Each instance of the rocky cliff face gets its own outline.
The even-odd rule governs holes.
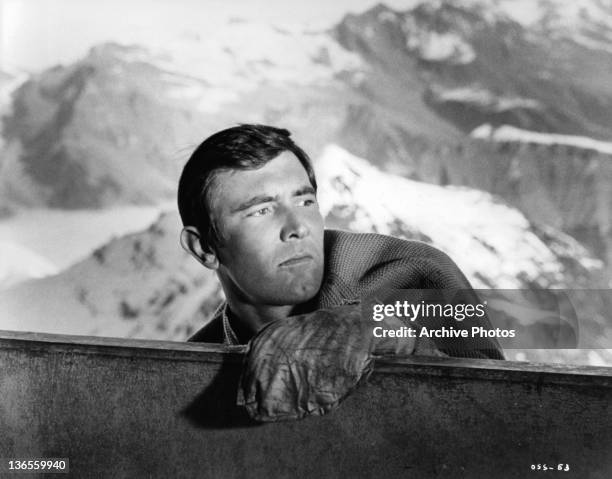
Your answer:
[[[533,18],[520,22],[508,15],[508,3],[446,2],[422,3],[412,10],[400,12],[381,5],[359,15],[348,15],[334,30],[334,35],[344,47],[359,54],[369,68],[364,74],[358,89],[369,100],[350,106],[339,142],[350,151],[371,159],[388,170],[432,183],[465,185],[494,193],[521,210],[533,222],[555,227],[584,241],[594,253],[609,262],[612,254],[612,235],[610,227],[612,162],[608,150],[601,151],[570,139],[580,135],[609,140],[609,127],[612,122],[612,84],[604,79],[612,78],[612,35],[609,25],[599,20],[612,12],[611,6],[605,2],[584,3],[580,15],[572,16],[557,2],[538,3]],[[491,128],[512,126],[526,132],[554,133],[567,136],[568,141],[533,143],[533,136],[499,141],[492,136],[476,140],[456,135],[457,131],[469,134],[483,125]],[[598,17],[585,6],[597,7]]]
[[[143,47],[106,44],[92,48],[84,58],[67,66],[58,66],[32,76],[12,94],[11,108],[6,111],[3,120],[5,145],[0,165],[3,177],[0,181],[0,194],[11,204],[63,208],[100,208],[115,204],[152,204],[174,196],[180,169],[197,144],[218,129],[239,123],[260,122],[282,124],[291,130],[314,150],[323,146],[336,129],[346,100],[336,76],[347,75],[355,60],[325,33],[313,34],[291,33],[265,26],[229,24],[230,37],[212,45],[208,39],[187,38],[170,53],[154,53]],[[309,45],[288,58],[282,45]],[[277,50],[256,43],[255,51],[248,46],[254,37],[261,41],[267,39]]]
[[[484,123],[495,125],[508,124],[532,130],[586,135],[608,139],[609,125],[612,121],[612,88],[606,79],[612,75],[612,51],[609,37],[607,48],[598,48],[558,32],[554,35],[540,24],[525,26],[514,20],[495,4],[484,5],[477,2],[444,2],[423,3],[408,11],[397,11],[381,5],[359,15],[348,15],[333,31],[341,46],[359,54],[370,68],[360,86],[381,101],[393,99],[395,105],[410,100],[433,111],[465,133]],[[380,89],[379,78],[389,76],[402,80]],[[419,109],[405,111],[405,116],[413,120],[421,117]],[[609,29],[600,35],[611,34]]]
[[[31,78],[15,92],[12,115],[5,118],[4,131],[9,152],[17,157],[13,161],[35,186],[34,197],[39,204],[63,208],[86,207],[103,207],[115,203],[152,203],[171,196],[175,188],[174,181],[179,172],[178,152],[197,138],[198,116],[188,103],[175,100],[168,94],[175,83],[187,80],[183,77],[166,72],[146,61],[146,54],[141,48],[107,45],[93,50],[84,59],[70,66],[51,69]]]

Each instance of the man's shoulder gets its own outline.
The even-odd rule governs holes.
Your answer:
[[[375,233],[357,233],[332,229],[325,229],[325,253],[331,261],[337,261],[349,260],[353,264],[366,266],[384,261],[426,258],[431,259],[445,261],[450,259],[446,253],[431,245],[420,241],[403,239],[387,235]]]
[[[349,285],[354,291],[361,292],[380,287],[409,288],[425,288],[463,287],[469,284],[453,260],[444,252],[424,242],[413,240],[407,240],[376,233],[354,233],[337,230],[325,230],[326,260],[328,274],[341,278],[342,282]]]

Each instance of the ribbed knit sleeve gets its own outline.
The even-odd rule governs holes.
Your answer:
[[[350,299],[360,300],[379,292],[384,293],[399,289],[435,289],[473,291],[469,282],[452,259],[447,254],[428,244],[416,241],[409,241],[375,233],[360,234],[334,230],[326,230],[326,283],[321,290],[321,304],[326,305],[339,302],[338,296],[340,289],[345,300]],[[443,351],[451,356],[479,358],[504,359],[499,345],[496,340],[485,338],[470,338],[469,342],[458,338],[456,348],[445,347]],[[485,314],[475,325],[488,329],[492,328],[489,318]],[[335,295],[331,300],[327,297],[331,294]],[[460,328],[463,324],[459,323],[455,325]],[[471,300],[476,301],[476,297],[472,296]]]

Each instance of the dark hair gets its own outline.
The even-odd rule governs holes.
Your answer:
[[[204,140],[194,151],[184,167],[179,181],[178,192],[178,209],[184,226],[195,226],[200,234],[200,242],[205,250],[207,246],[218,244],[219,234],[212,214],[208,195],[215,175],[218,171],[237,170],[249,170],[259,168],[285,151],[289,151],[294,154],[306,170],[311,184],[316,192],[317,188],[314,172],[308,155],[294,143],[288,130],[265,125],[243,124],[216,133]]]

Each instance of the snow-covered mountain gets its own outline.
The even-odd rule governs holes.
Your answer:
[[[413,107],[405,116],[416,118],[421,109],[432,110],[464,133],[484,123],[508,124],[527,129],[606,138],[610,132],[612,87],[608,79],[612,74],[612,52],[596,49],[568,38],[553,38],[537,24],[527,27],[515,21],[494,4],[479,2],[443,1],[425,2],[408,11],[396,11],[381,4],[361,15],[348,15],[333,31],[344,47],[359,54],[371,69],[365,76],[361,85],[382,101],[397,98],[395,105],[399,107],[410,101]],[[386,84],[384,89],[376,88],[382,77],[392,76],[402,81]]]
[[[95,250],[89,257],[57,275],[29,281],[0,292],[0,329],[5,329],[108,336],[167,339],[184,339],[212,310],[212,306],[219,302],[219,289],[215,278],[182,250],[178,241],[179,221],[177,214],[163,214],[152,226],[143,231],[118,238]]]
[[[589,281],[594,271],[602,270],[603,264],[571,237],[550,229],[545,234],[533,226],[520,211],[510,207],[488,193],[464,187],[449,186],[445,187],[414,181],[386,173],[374,167],[369,162],[333,145],[328,147],[316,164],[318,181],[322,184],[320,203],[328,224],[355,231],[372,231],[399,237],[419,239],[435,245],[452,256],[476,288],[499,288],[512,289],[576,287],[579,282]]]
[[[612,363],[612,331],[609,314],[612,303],[609,278],[602,273],[603,262],[595,257],[573,238],[553,228],[534,225],[518,210],[485,192],[464,187],[449,186],[444,187],[411,180],[386,173],[372,166],[371,162],[359,158],[332,144],[327,147],[316,164],[317,178],[321,185],[320,202],[328,226],[364,232],[372,231],[404,238],[420,240],[435,245],[455,260],[475,288],[501,290],[508,290],[512,302],[529,304],[531,292],[539,290],[567,290],[576,315],[575,333],[578,337],[580,350],[545,349],[559,347],[555,341],[559,334],[558,323],[532,317],[533,311],[523,310],[517,315],[495,314],[496,327],[514,328],[518,325],[528,328],[533,348],[507,351],[508,359],[550,362],[563,362],[599,365]]]
[[[171,195],[175,186],[172,180],[177,174],[178,166],[175,160],[179,148],[185,147],[194,136],[194,110],[185,102],[170,96],[168,92],[183,77],[164,72],[151,64],[139,60],[140,48],[108,45],[92,50],[86,58],[70,66],[53,68],[31,78],[14,92],[12,114],[4,119],[6,145],[1,167],[7,172],[2,185],[5,191],[17,190],[16,197],[28,195],[31,203],[56,207],[100,207],[115,203],[153,203]],[[27,183],[14,181],[15,172],[28,179]]]
[[[0,220],[0,290],[19,281],[54,274],[65,269],[89,256],[93,250],[105,244],[114,238],[142,230],[151,225],[163,211],[173,210],[177,207],[173,203],[159,206],[127,206],[105,209],[71,210],[51,209],[25,209],[12,216]]]
[[[419,3],[406,11],[395,10],[381,4],[362,14],[347,15],[332,31],[342,46],[359,55],[366,68],[356,89],[369,100],[352,104],[339,143],[351,152],[372,160],[389,171],[427,182],[468,186],[495,194],[522,211],[535,224],[557,228],[583,242],[595,254],[612,265],[612,188],[612,160],[609,149],[612,118],[612,51],[600,45],[612,46],[609,19],[610,1],[583,1],[577,5],[562,1],[522,2],[506,1],[451,0]],[[578,40],[576,36],[587,30],[598,34],[598,45]]]
[[[291,129],[314,156],[331,141],[388,169],[426,181],[435,181],[430,172],[433,166],[420,164],[418,156],[462,143],[474,129],[486,124],[496,127],[507,125],[529,131],[590,137],[607,142],[612,114],[612,53],[575,40],[569,33],[599,28],[600,42],[609,41],[606,25],[595,14],[607,12],[608,2],[590,0],[577,9],[560,0],[533,2],[537,7],[529,18],[522,18],[522,9],[506,1],[450,0],[418,3],[403,12],[379,5],[361,14],[350,14],[328,31],[309,31],[293,26],[273,25],[235,17],[206,33],[188,30],[174,39],[152,47],[107,44],[94,47],[82,60],[35,74],[16,91],[3,123],[6,144],[1,161],[0,195],[6,204],[65,207],[102,207],[116,203],[152,203],[172,195],[179,167],[193,146],[218,128],[241,122],[279,123]]]
[[[538,30],[550,36],[553,40],[558,39],[573,41],[595,50],[612,51],[609,44],[612,40],[612,2],[606,0],[498,0],[499,8],[503,9],[510,17],[527,27]]]
[[[13,93],[12,104],[3,121],[6,146],[0,166],[4,174],[0,184],[0,195],[15,204],[69,208],[105,207],[114,204],[150,204],[173,196],[180,167],[191,150],[204,138],[219,128],[242,122],[281,122],[299,133],[310,143],[315,143],[328,126],[336,121],[331,117],[317,128],[307,128],[305,124],[315,116],[333,115],[338,86],[336,76],[349,77],[361,67],[357,56],[345,50],[326,32],[303,32],[235,18],[215,28],[215,34],[185,31],[182,36],[155,48],[109,43],[93,47],[83,59],[66,66],[58,66],[33,75]]]

